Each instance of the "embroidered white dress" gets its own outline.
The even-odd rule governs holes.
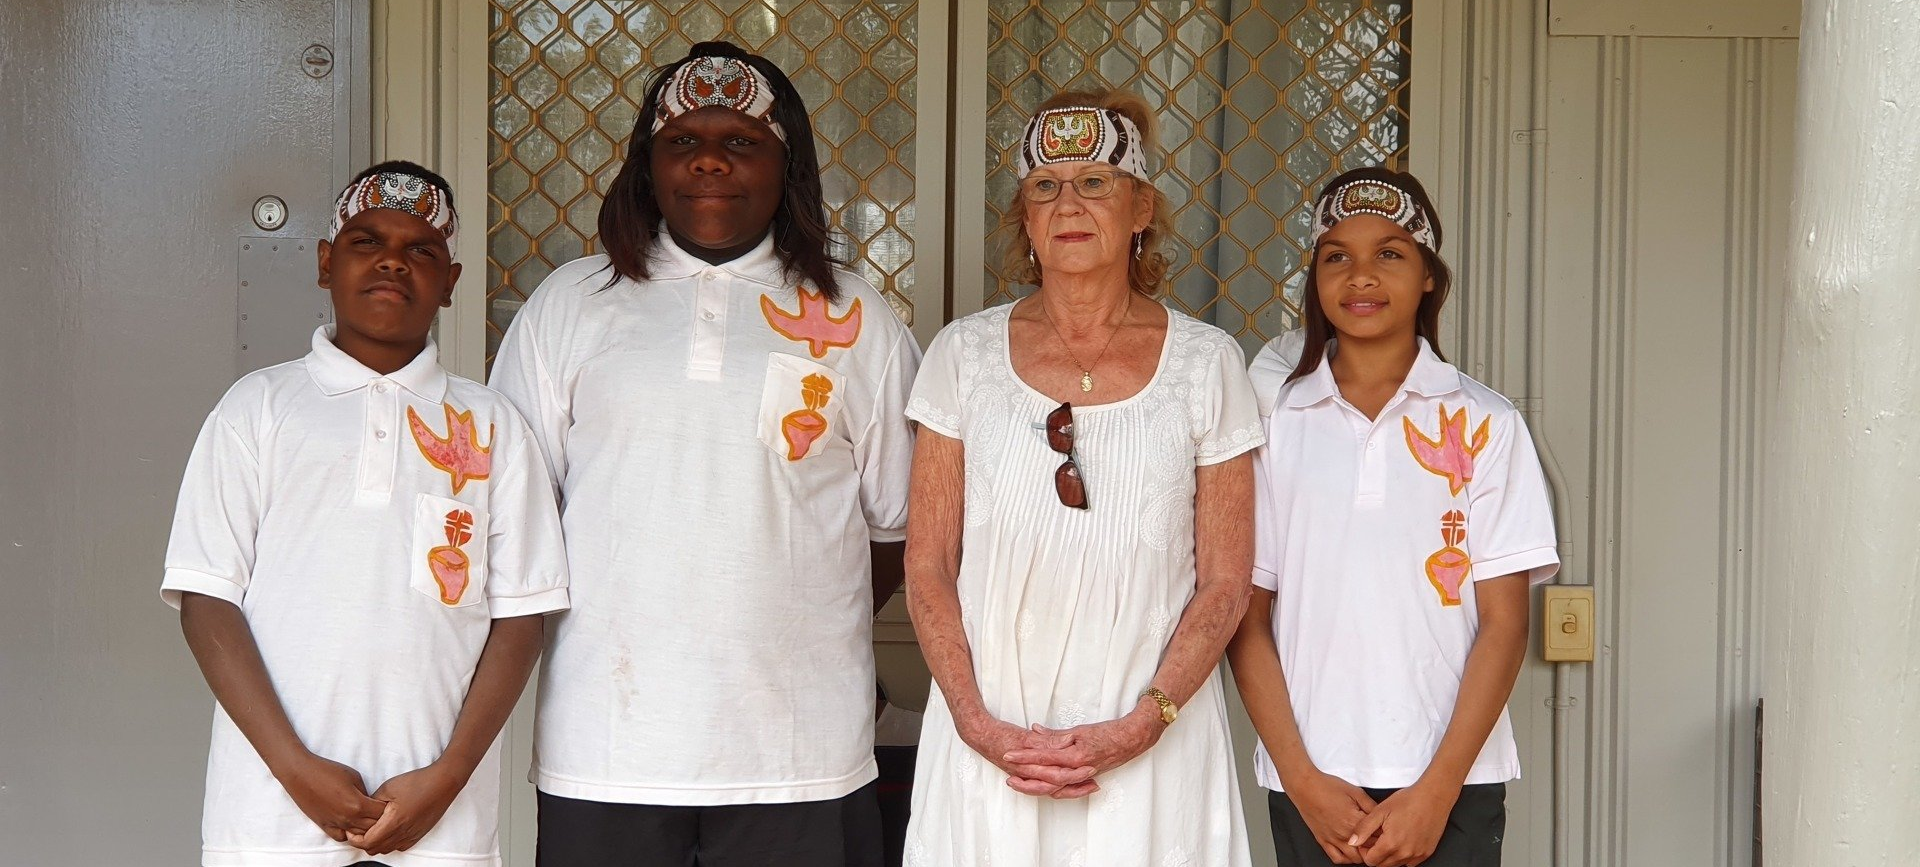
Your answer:
[[[1195,586],[1194,505],[1196,468],[1248,452],[1264,438],[1239,346],[1220,330],[1173,311],[1155,376],[1141,392],[1121,402],[1074,408],[1076,448],[1091,508],[1085,512],[1060,505],[1051,480],[1062,457],[1048,447],[1041,421],[1057,404],[1015,376],[1006,345],[1010,304],[957,320],[940,333],[927,353],[906,412],[924,427],[961,440],[965,448],[965,524],[958,592],[975,671],[987,708],[1006,723],[1062,728],[1113,719],[1132,709],[1150,682]],[[998,865],[1009,867],[1218,867],[1249,864],[1220,675],[1215,671],[1152,750],[1099,778],[1101,790],[1088,798],[1058,801],[1015,793],[1000,770],[961,741],[937,684],[930,698],[917,759],[906,859],[908,867]]]

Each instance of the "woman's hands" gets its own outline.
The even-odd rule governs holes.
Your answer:
[[[1056,730],[1036,725],[1027,730],[987,717],[960,730],[961,738],[1009,775],[1008,786],[1025,794],[1063,799],[1084,797],[1100,790],[1095,778],[1134,759],[1156,744],[1166,726],[1160,719],[1158,705],[1144,700],[1134,710],[1117,719]]]

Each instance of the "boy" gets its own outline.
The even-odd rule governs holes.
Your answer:
[[[541,651],[544,615],[568,606],[567,576],[556,508],[545,465],[520,416],[497,393],[442,370],[429,334],[438,308],[448,306],[461,267],[452,260],[457,223],[447,182],[413,163],[387,162],[364,171],[341,193],[327,241],[318,244],[318,284],[330,292],[337,323],[317,330],[309,356],[243,376],[212,411],[188,461],[166,561],[162,597],[180,610],[185,636],[218,702],[212,735],[203,821],[204,866],[341,867],[375,855],[392,867],[497,865],[497,736]]]

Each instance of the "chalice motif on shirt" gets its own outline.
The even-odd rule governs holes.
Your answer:
[[[1470,438],[1468,412],[1464,407],[1451,413],[1443,403],[1438,408],[1439,427],[1436,437],[1429,438],[1409,416],[1403,417],[1403,425],[1409,450],[1415,461],[1426,470],[1445,479],[1451,495],[1457,499],[1473,479],[1475,460],[1488,444],[1490,416],[1484,417]],[[1445,546],[1428,557],[1425,562],[1425,575],[1439,593],[1443,607],[1461,606],[1460,589],[1471,571],[1471,561],[1466,551],[1460,547],[1466,539],[1466,515],[1458,509],[1451,509],[1441,516],[1441,534]]]
[[[1459,547],[1466,539],[1466,516],[1459,510],[1448,510],[1441,519],[1441,533],[1445,546],[1428,557],[1425,562],[1425,571],[1428,579],[1439,593],[1443,607],[1453,607],[1461,605],[1460,589],[1471,572],[1471,561],[1466,551]]]
[[[788,414],[782,418],[782,434],[788,446],[788,461],[797,461],[807,456],[812,446],[827,430],[828,422],[819,410],[828,404],[833,386],[831,380],[819,374],[810,374],[802,379],[801,395],[805,408]]]
[[[469,584],[471,560],[461,547],[471,540],[474,515],[469,510],[455,509],[446,514],[444,529],[449,545],[433,547],[428,556],[430,570],[439,589],[441,601],[448,606],[458,604]]]

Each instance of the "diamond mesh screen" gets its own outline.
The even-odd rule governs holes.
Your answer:
[[[1298,323],[1312,195],[1338,172],[1365,164],[1405,168],[1411,3],[1324,0],[1283,2],[1111,2],[1107,0],[992,0],[989,14],[987,231],[1017,190],[1012,161],[1027,117],[1042,100],[1061,89],[1120,86],[1132,89],[1157,108],[1164,163],[1148,165],[1173,208],[1174,238],[1163,248],[1172,258],[1168,297],[1177,306],[1236,335],[1249,351]],[[1022,290],[1001,273],[997,246],[988,252],[988,304],[1003,303]]]
[[[774,61],[787,73],[810,107],[821,151],[825,196],[853,269],[882,290],[903,318],[911,323],[914,274],[914,151],[918,3],[803,0],[655,0],[651,2],[494,1],[490,30],[488,362],[521,302],[556,265],[595,251],[594,238],[602,194],[617,172],[652,71],[683,56],[694,42],[726,38]]]

